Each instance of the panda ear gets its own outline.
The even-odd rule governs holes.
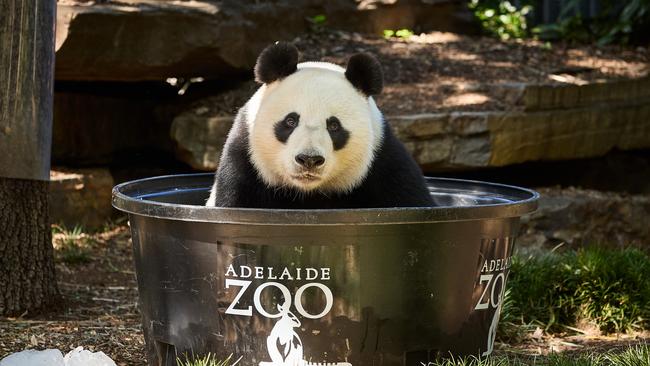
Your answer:
[[[376,95],[381,93],[383,86],[383,75],[380,62],[373,56],[366,53],[360,53],[353,56],[349,59],[345,73],[346,78],[351,82],[353,86],[367,96]]]
[[[255,80],[260,83],[268,83],[285,78],[296,71],[299,55],[297,48],[292,44],[284,42],[276,42],[276,43],[264,49],[258,57],[254,70],[255,76]]]

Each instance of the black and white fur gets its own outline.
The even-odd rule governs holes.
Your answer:
[[[318,62],[298,63],[298,51],[292,44],[278,43],[268,47],[260,54],[255,69],[256,80],[263,84],[253,96],[239,111],[225,144],[207,206],[258,208],[308,209],[399,207],[415,207],[432,206],[433,202],[419,168],[411,156],[394,135],[371,96],[381,93],[383,81],[381,66],[375,58],[364,53],[351,56],[346,69],[330,63]]]

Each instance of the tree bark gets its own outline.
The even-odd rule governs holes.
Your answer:
[[[48,181],[49,177],[52,111],[54,50],[55,0],[0,0],[0,315],[19,315],[27,312],[31,314],[44,310],[58,300],[58,290],[56,285],[48,210]]]
[[[20,315],[26,311],[31,314],[45,310],[59,299],[56,283],[48,211],[48,182],[42,181],[4,178],[0,179],[0,314],[9,315]]]

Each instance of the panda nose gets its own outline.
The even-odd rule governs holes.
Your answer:
[[[309,169],[323,165],[325,161],[325,158],[319,155],[298,154],[295,158],[296,162],[302,166]]]

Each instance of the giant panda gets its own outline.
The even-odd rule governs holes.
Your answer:
[[[381,92],[383,85],[382,67],[372,55],[361,53],[350,57],[346,68],[323,62],[298,62],[300,52],[290,43],[277,43],[264,49],[258,57],[254,70],[256,81],[263,84],[239,111],[224,146],[207,206],[282,209],[325,209],[348,208],[413,207],[433,206],[433,202],[419,167],[396,137],[372,98]]]

